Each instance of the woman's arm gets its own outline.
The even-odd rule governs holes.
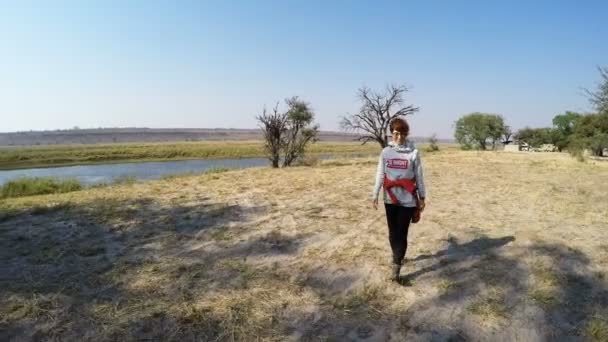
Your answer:
[[[414,172],[415,174],[415,179],[419,197],[423,200],[425,199],[426,195],[426,189],[424,179],[424,175],[422,163],[421,158],[419,151],[417,151],[416,155]]]
[[[375,202],[378,199],[379,193],[383,183],[384,175],[384,166],[383,153],[381,153],[379,159],[377,167],[376,175],[375,184],[373,189],[372,198]]]

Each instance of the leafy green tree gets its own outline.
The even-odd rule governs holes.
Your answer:
[[[563,114],[557,115],[553,118],[553,124],[554,130],[552,134],[553,136],[553,142],[560,152],[564,149],[568,147],[572,135],[573,135],[575,126],[577,121],[582,115],[575,112],[567,111]]]
[[[488,114],[486,118],[488,124],[488,128],[489,138],[491,141],[493,151],[496,147],[496,143],[500,141],[502,136],[503,136],[507,129],[507,126],[505,126],[504,120],[501,116],[492,114]]]
[[[504,119],[499,115],[475,112],[464,116],[455,122],[455,139],[461,144],[463,149],[478,148],[476,149],[486,150],[490,144],[494,150],[497,141],[499,141],[506,131],[506,127],[504,123]]]
[[[522,143],[524,142],[530,145],[530,147],[539,147],[543,144],[548,144],[552,143],[552,132],[551,128],[531,128],[528,127],[521,129],[515,134],[515,138],[518,142]]]
[[[569,148],[573,154],[581,155],[583,150],[588,149],[594,156],[604,156],[604,149],[608,148],[608,68],[598,67],[600,73],[601,81],[596,91],[594,92],[587,90],[591,102],[597,111],[597,113],[582,116],[576,120],[569,144]]]
[[[287,120],[286,142],[284,145],[284,166],[290,166],[296,160],[304,156],[306,145],[310,142],[316,142],[319,129],[319,125],[314,124],[314,114],[308,103],[301,100],[296,96],[286,100],[288,107],[288,111],[286,112]]]
[[[574,128],[574,133],[572,137],[570,146],[573,154],[580,154],[582,150],[589,149],[594,156],[604,156],[604,149],[608,148],[608,111],[600,114],[593,114],[585,115],[579,118]]]

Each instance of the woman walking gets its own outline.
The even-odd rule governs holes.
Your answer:
[[[413,142],[407,139],[409,132],[409,125],[404,119],[396,118],[391,121],[390,126],[393,142],[382,150],[379,160],[373,194],[373,206],[376,210],[378,206],[378,196],[381,188],[384,188],[384,202],[389,234],[389,240],[392,251],[392,280],[400,281],[400,272],[407,249],[407,238],[410,222],[417,222],[420,214],[425,209],[425,198],[426,192],[420,155]]]

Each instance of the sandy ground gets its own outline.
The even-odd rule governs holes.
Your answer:
[[[318,166],[275,170],[266,168],[242,170],[61,194],[0,201],[0,340],[114,341],[118,340],[281,341],[386,341],[608,341],[608,163],[580,163],[564,154],[485,152],[440,152],[423,156],[429,194],[423,220],[411,228],[402,284],[388,281],[390,254],[384,210],[372,210],[370,196],[376,159],[329,160]]]

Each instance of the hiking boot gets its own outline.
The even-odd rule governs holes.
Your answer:
[[[391,280],[396,281],[398,282],[400,279],[400,275],[401,265],[395,264],[393,264],[392,267],[392,271]]]

